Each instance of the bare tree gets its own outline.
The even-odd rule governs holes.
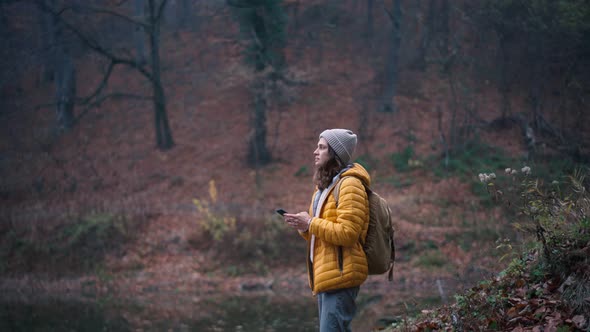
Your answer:
[[[417,54],[413,64],[417,69],[425,70],[427,65],[426,59],[431,45],[432,37],[434,32],[435,12],[435,0],[428,0],[425,11],[426,13],[424,16],[422,23],[423,27],[421,36],[417,51]]]
[[[497,61],[499,66],[498,71],[499,78],[497,82],[498,90],[502,97],[502,118],[504,119],[511,113],[510,92],[510,83],[508,70],[509,59],[507,45],[505,36],[500,36],[498,44],[498,49],[499,57]]]
[[[49,52],[56,43],[54,39],[55,37],[55,20],[53,16],[48,14],[44,12],[40,12],[39,19],[39,25],[42,32],[39,39],[41,49],[44,54]],[[44,83],[52,81],[54,78],[55,71],[54,68],[53,58],[50,54],[49,56],[44,56],[42,60],[42,67],[40,79],[40,82]],[[54,6],[51,0],[47,0],[47,4],[52,7]]]
[[[370,50],[372,47],[371,39],[373,35],[374,23],[374,16],[373,12],[374,6],[374,0],[367,0],[367,5],[366,9],[367,13],[366,19],[366,23],[365,40]]]
[[[76,93],[76,71],[73,59],[66,51],[56,56],[55,76],[56,96],[57,106],[56,110],[57,126],[58,130],[65,131],[69,130],[72,126],[74,121],[74,112]]]
[[[44,0],[37,0],[36,2],[40,9],[49,14],[61,25],[75,36],[89,49],[108,61],[108,66],[102,80],[91,94],[82,98],[76,98],[76,102],[89,108],[98,105],[108,98],[125,98],[148,99],[152,100],[154,108],[154,124],[156,135],[156,144],[159,149],[164,150],[172,148],[174,144],[166,110],[166,96],[161,77],[160,38],[160,28],[164,9],[168,0],[147,0],[147,12],[142,16],[137,16],[126,14],[125,9],[120,3],[112,7],[102,7],[89,4],[78,4],[74,3],[58,8],[51,7]],[[100,41],[99,36],[88,33],[84,27],[87,23],[82,20],[82,13],[92,13],[90,19],[95,18],[100,15],[106,15],[109,19],[120,20],[145,31],[149,44],[149,60],[144,64],[127,49],[121,50],[115,50]],[[150,97],[126,93],[114,93],[103,95],[115,67],[121,65],[131,68],[150,82],[152,93]],[[140,11],[143,1],[137,0],[135,13]],[[80,119],[86,112],[82,112],[76,120]]]
[[[266,139],[267,133],[266,114],[269,102],[279,86],[278,81],[286,81],[283,72],[286,66],[284,54],[284,48],[286,44],[286,16],[281,1],[267,0],[227,0],[227,4],[232,7],[239,21],[242,34],[248,42],[249,46],[246,52],[245,61],[249,63],[254,72],[255,77],[250,87],[253,95],[253,103],[254,109],[252,125],[252,133],[250,137],[248,159],[249,164],[255,167],[271,163],[271,155],[268,149]]]
[[[75,64],[70,51],[71,48],[65,40],[64,35],[64,27],[54,16],[46,13],[46,17],[45,21],[47,24],[50,50],[50,68],[53,69],[53,76],[55,84],[56,115],[57,123],[57,129],[61,131],[66,131],[70,129],[73,124],[76,93],[76,71]],[[51,0],[46,0],[46,5],[53,7],[55,2]]]
[[[135,24],[133,28],[134,28],[134,37],[136,52],[136,58],[137,66],[142,66],[146,64],[147,58],[145,47],[145,40],[146,34],[143,26],[139,24]],[[136,17],[145,17],[145,0],[134,0],[133,5],[134,6],[133,10]]]
[[[450,38],[451,31],[450,30],[450,12],[451,8],[449,0],[440,0],[440,2],[438,28],[440,36],[437,40],[438,42],[438,47],[442,58],[447,58],[449,54]]]
[[[398,111],[393,99],[396,93],[396,86],[398,81],[399,71],[398,67],[401,38],[401,25],[402,17],[401,0],[393,0],[391,9],[384,7],[385,11],[389,17],[391,22],[391,43],[389,47],[389,53],[386,61],[384,82],[382,91],[381,100],[378,106],[377,110],[383,112],[391,112]]]

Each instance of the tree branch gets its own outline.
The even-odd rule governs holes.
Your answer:
[[[153,98],[139,95],[119,93],[113,93],[105,95],[99,98],[97,98],[107,85],[110,77],[116,64],[115,62],[111,61],[108,68],[101,81],[95,90],[91,94],[86,97],[74,99],[77,105],[87,106],[83,112],[75,119],[75,123],[90,109],[98,106],[107,99],[111,98],[118,99],[126,98],[142,100],[148,100]],[[36,110],[37,109],[48,107],[52,107],[58,105],[58,103],[49,103],[47,104],[43,104],[36,106]]]
[[[390,19],[392,23],[398,30],[402,22],[399,22],[399,20],[393,12],[393,11],[388,9],[385,3],[383,1],[383,8],[386,13]],[[403,15],[403,10],[401,10],[401,11]],[[396,1],[401,1],[399,0],[393,0]]]
[[[159,6],[157,10],[156,16],[155,18],[156,22],[160,22],[161,18],[163,14],[164,9],[167,3],[167,0],[162,0],[162,1]]]
[[[114,68],[115,64],[113,61],[111,61],[107,70],[101,82],[92,94],[84,98],[80,99],[80,104],[88,104],[91,100],[93,98],[99,95],[102,90],[106,87],[111,74]]]
[[[149,80],[153,82],[153,75],[142,66],[139,66],[134,59],[123,58],[115,55],[101,45],[94,39],[90,38],[83,33],[74,25],[67,21],[56,12],[41,1],[36,1],[36,2],[40,9],[52,15],[62,23],[66,28],[72,32],[88,47],[108,59],[114,64],[123,64],[136,69]]]

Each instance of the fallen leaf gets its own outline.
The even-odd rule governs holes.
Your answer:
[[[519,311],[519,315],[524,315],[532,311],[530,306],[528,305],[526,305],[523,309]]]
[[[545,326],[544,331],[547,332],[555,332],[557,331],[557,327],[560,323],[560,321],[552,317],[546,317],[547,323]]]
[[[511,298],[507,300],[509,301],[509,302],[514,305],[522,301],[521,300],[520,298]]]
[[[528,304],[526,301],[522,301],[514,305],[515,308],[520,311],[521,310],[529,305]]]
[[[525,284],[526,286],[526,282],[525,280],[521,278],[521,279],[516,280],[515,285],[515,286],[519,288],[524,286]]]
[[[510,318],[514,318],[517,314],[517,309],[515,307],[511,307],[507,312],[506,315]]]
[[[535,310],[534,315],[539,317],[540,318],[546,313],[548,309],[544,306],[542,306]]]

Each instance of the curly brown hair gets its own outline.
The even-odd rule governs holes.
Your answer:
[[[325,189],[332,183],[332,179],[346,166],[340,159],[332,148],[328,146],[329,159],[324,165],[317,167],[314,174],[313,179],[314,184],[321,190]]]

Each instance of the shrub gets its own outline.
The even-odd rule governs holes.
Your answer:
[[[217,191],[214,179],[209,181],[209,196],[210,200],[205,200],[193,199],[193,202],[202,217],[202,221],[201,225],[204,231],[216,242],[220,242],[224,240],[229,233],[233,233],[236,228],[236,219],[228,214],[223,208],[223,205],[217,203]]]
[[[576,311],[590,313],[590,304],[583,299],[590,297],[590,231],[588,219],[590,212],[590,196],[586,187],[586,177],[588,170],[579,169],[569,176],[554,180],[548,184],[533,175],[530,167],[526,166],[518,170],[507,168],[504,173],[511,179],[508,186],[499,186],[495,174],[479,174],[480,181],[484,183],[491,196],[512,212],[514,226],[520,231],[535,245],[535,249],[540,255],[536,268],[536,274],[540,275],[547,274],[563,281],[563,297]]]
[[[137,235],[132,230],[137,228],[139,220],[131,215],[94,210],[89,212],[78,212],[66,216],[62,223],[41,236],[35,236],[31,230],[10,230],[2,239],[2,245],[0,249],[0,268],[15,271],[23,269],[36,271],[46,269],[50,272],[57,272],[62,273],[66,271],[74,272],[91,270],[99,266],[107,253],[116,251]]]
[[[231,243],[234,251],[236,253],[235,257],[241,261],[249,261],[270,263],[271,261],[286,260],[281,263],[288,263],[291,257],[300,257],[300,253],[305,251],[304,243],[292,229],[286,226],[281,217],[273,213],[269,215],[262,215],[259,220],[253,220],[245,221],[237,234]]]
[[[436,250],[428,250],[428,251],[419,256],[417,261],[417,265],[429,268],[438,268],[442,267],[447,264],[448,260],[440,251]]]
[[[406,172],[410,170],[416,166],[420,166],[421,164],[420,162],[413,159],[414,155],[414,150],[412,146],[408,145],[403,151],[394,153],[392,154],[391,158],[393,165],[397,171],[402,172]]]
[[[282,259],[287,260],[294,255],[298,255],[305,250],[303,241],[287,227],[276,213],[260,212],[252,210],[244,211],[241,216],[238,211],[230,211],[227,206],[218,201],[215,183],[212,179],[209,184],[209,199],[194,199],[193,202],[201,216],[200,223],[203,232],[192,234],[187,241],[196,249],[211,249],[213,254],[222,259],[216,260],[230,265],[227,272],[233,275],[252,273],[265,274],[268,270],[267,265]],[[210,268],[217,267],[212,264]]]

